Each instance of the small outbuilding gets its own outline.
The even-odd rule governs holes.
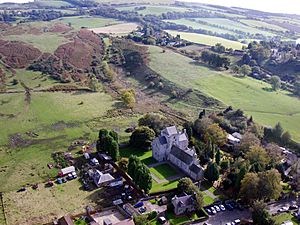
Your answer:
[[[73,166],[69,166],[71,167],[67,167],[60,170],[58,174],[60,176],[64,176],[71,173],[75,172],[75,167]]]

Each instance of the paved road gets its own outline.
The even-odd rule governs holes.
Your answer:
[[[286,199],[284,200],[276,201],[276,202],[269,205],[268,206],[269,213],[272,215],[277,213],[280,208],[285,207],[289,207],[291,205],[297,204],[297,202],[293,199]]]

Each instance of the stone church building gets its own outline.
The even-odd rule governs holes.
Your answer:
[[[168,161],[178,168],[183,171],[191,178],[195,180],[199,180],[203,178],[203,168],[200,166],[195,149],[187,147],[189,142],[187,135],[185,131],[178,131],[176,126],[170,126],[161,131],[161,135],[153,140],[152,145],[152,157],[159,162]]]

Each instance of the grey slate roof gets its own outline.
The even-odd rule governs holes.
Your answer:
[[[167,144],[167,140],[166,140],[165,136],[159,136],[159,141],[161,145]]]
[[[194,162],[189,168],[191,171],[197,174],[200,172],[201,172],[202,169],[200,165],[196,165]]]
[[[180,207],[182,207],[194,204],[194,200],[193,196],[189,195],[185,195],[180,197],[175,197],[175,200],[173,204],[178,205]]]
[[[181,149],[174,145],[173,145],[171,149],[170,154],[171,154],[188,165],[192,163],[193,161],[193,157],[190,153],[190,151],[185,151]]]
[[[169,126],[171,127],[166,127],[165,130],[168,135],[169,136],[174,135],[178,133],[176,126]]]

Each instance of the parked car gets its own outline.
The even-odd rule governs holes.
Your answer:
[[[224,205],[219,205],[219,207],[221,211],[225,211],[226,210]]]
[[[214,207],[211,207],[211,211],[214,216],[217,212]]]
[[[57,178],[56,182],[58,183],[56,184],[62,184],[63,183],[61,178]]]
[[[135,204],[134,207],[137,208],[141,207],[145,204],[143,202],[139,202]]]
[[[67,181],[68,180],[64,177],[62,178],[61,178],[63,183],[66,183]]]
[[[146,211],[146,207],[142,206],[143,207],[140,207],[138,211],[141,213],[147,212]]]
[[[283,213],[284,212],[288,212],[289,208],[290,207],[283,207],[279,209],[278,208],[278,212]]]
[[[27,189],[24,187],[23,187],[18,190],[16,191],[19,192],[23,192]]]
[[[220,212],[221,211],[219,207],[220,206],[215,205],[214,207],[217,212]]]
[[[225,203],[226,208],[230,211],[232,211],[234,209],[230,203]]]
[[[133,197],[129,195],[127,198],[128,202],[129,201],[133,200]]]
[[[76,180],[77,176],[76,172],[72,172],[72,176],[74,180],[75,178]]]
[[[158,220],[159,223],[162,224],[166,223],[166,218],[164,217],[159,217]]]
[[[210,209],[206,208],[205,211],[210,215],[212,215],[212,211]]]
[[[234,224],[240,224],[241,223],[240,219],[236,219],[235,221],[234,219]]]
[[[291,205],[290,207],[289,205],[289,210],[294,210],[298,209],[298,206],[296,205]]]

